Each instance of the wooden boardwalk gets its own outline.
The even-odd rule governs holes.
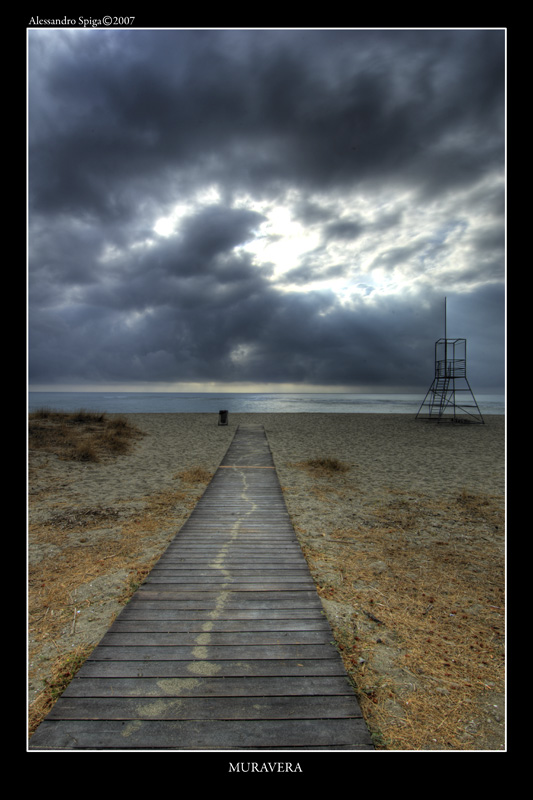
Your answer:
[[[371,739],[341,660],[332,642],[333,637],[288,514],[262,425],[240,426],[217,472],[186,523],[31,738],[29,749],[151,750],[373,750]]]

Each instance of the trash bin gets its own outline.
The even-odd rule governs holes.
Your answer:
[[[218,425],[228,425],[228,411],[226,410],[220,410],[219,413],[219,418]]]

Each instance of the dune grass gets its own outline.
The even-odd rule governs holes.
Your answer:
[[[328,456],[319,456],[321,457],[310,458],[305,461],[292,464],[291,466],[304,469],[316,477],[333,477],[349,471],[350,466],[336,458]]]
[[[43,408],[31,413],[29,417],[29,448],[54,453],[63,460],[98,462],[104,458],[117,456],[128,452],[133,441],[144,435],[124,417],[107,416],[105,413],[80,410],[73,412],[61,412]]]

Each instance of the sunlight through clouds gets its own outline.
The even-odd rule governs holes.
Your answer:
[[[319,237],[316,233],[305,228],[298,222],[292,218],[290,210],[285,207],[276,207],[262,212],[268,218],[259,228],[258,237],[254,239],[243,248],[253,254],[258,263],[266,263],[274,265],[274,273],[272,278],[274,282],[281,276],[296,265],[304,255],[318,245]]]

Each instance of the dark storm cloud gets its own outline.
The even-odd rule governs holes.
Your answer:
[[[287,271],[283,278],[283,283],[288,285],[295,284],[308,284],[315,281],[326,281],[332,278],[341,278],[346,276],[348,272],[346,266],[337,264],[332,266],[321,269],[304,263],[299,267]]]
[[[410,182],[413,169],[426,185],[463,183],[493,159],[502,162],[503,34],[496,32],[423,32],[374,34],[368,42],[364,34],[340,35],[335,32],[212,32],[124,31],[79,34],[73,42],[56,31],[53,35],[67,41],[55,58],[50,56],[35,92],[30,94],[30,129],[34,143],[31,153],[35,174],[31,184],[38,203],[60,208],[101,206],[105,214],[121,208],[120,188],[125,189],[124,210],[134,188],[169,181],[171,168],[183,170],[185,182],[200,168],[215,178],[252,186],[257,179],[271,186],[278,180],[327,187],[334,181],[394,179]]]
[[[444,293],[454,298],[476,334],[486,337],[484,385],[492,384],[490,346],[503,340],[503,275],[504,35],[502,31],[31,31],[29,37],[30,379],[31,383],[222,381],[391,386],[425,385],[429,379],[425,338]],[[268,227],[267,202],[290,208],[293,218],[316,237],[313,244],[278,271],[276,263],[257,249],[283,240],[282,231]],[[397,278],[399,269],[412,283],[399,294],[380,294],[372,270]],[[439,219],[413,237],[404,235],[414,210],[426,209]],[[470,252],[469,269],[446,268],[437,282],[439,258],[450,259],[453,247]],[[181,210],[172,235],[162,236],[153,231],[157,220],[172,214],[177,205]],[[348,303],[335,291],[332,279],[358,290]],[[355,194],[368,205],[350,209]],[[495,311],[483,316],[480,297]],[[471,213],[482,221],[466,222]]]
[[[326,237],[336,239],[355,239],[362,233],[363,227],[360,223],[353,221],[346,221],[344,222],[335,222],[327,226],[326,231]]]

